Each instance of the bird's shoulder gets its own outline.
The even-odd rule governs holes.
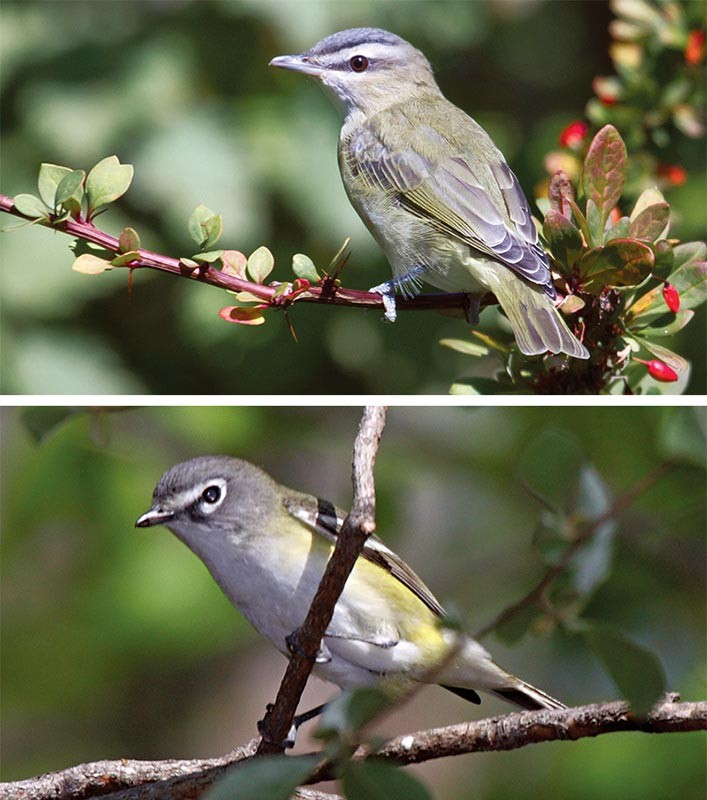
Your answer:
[[[291,491],[284,498],[284,507],[287,513],[309,528],[314,534],[335,544],[347,514],[327,500],[302,493]],[[372,534],[368,539],[360,556],[383,569],[406,587],[415,595],[436,615],[441,617],[445,614],[444,609],[422,580],[400,557],[386,546],[380,538]]]

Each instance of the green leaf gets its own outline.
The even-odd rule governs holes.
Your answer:
[[[704,407],[672,407],[664,409],[664,414],[658,430],[658,446],[661,453],[665,458],[687,462],[703,470],[707,459],[707,418]]]
[[[131,227],[125,227],[118,237],[119,243],[119,252],[138,251],[141,245],[139,234]]]
[[[517,644],[527,633],[539,615],[539,611],[535,604],[531,604],[520,609],[502,622],[494,628],[494,634],[503,642],[509,645]]]
[[[202,795],[203,800],[289,800],[298,786],[304,783],[318,765],[318,756],[298,756],[272,755],[248,760],[241,764],[236,764],[227,771],[224,776]]]
[[[512,391],[509,386],[491,378],[475,377],[477,378],[467,378],[456,381],[450,388],[450,394],[457,395],[492,395],[514,393],[521,393]]]
[[[637,713],[646,713],[655,705],[665,691],[666,685],[665,673],[659,659],[646,648],[630,640],[622,634],[607,627],[598,625],[591,627],[587,633],[588,640],[596,655],[600,658],[619,691]]]
[[[536,435],[525,445],[518,462],[519,475],[525,486],[532,494],[553,510],[569,510],[578,487],[582,468],[586,461],[586,455],[578,440],[564,431],[554,428],[547,428]]]
[[[256,326],[264,324],[266,320],[263,312],[260,308],[231,306],[223,308],[219,311],[219,316],[226,321],[251,326]]]
[[[74,239],[69,246],[76,257],[87,254],[110,261],[115,258],[115,253],[106,249],[95,243],[87,241],[83,239]]]
[[[586,215],[587,225],[590,236],[589,245],[597,245],[603,243],[603,237],[604,221],[601,217],[598,208],[592,200],[588,198],[586,205]]]
[[[113,155],[102,160],[91,169],[86,179],[86,193],[88,200],[88,215],[89,219],[93,217],[97,209],[113,202],[123,195],[129,187],[133,177],[133,165],[119,163],[118,157]]]
[[[258,283],[263,283],[265,279],[272,271],[274,264],[274,259],[272,254],[266,246],[261,246],[252,253],[248,259],[246,266],[247,272],[253,282]]]
[[[84,170],[74,170],[65,175],[56,188],[55,199],[55,208],[64,205],[69,210],[75,211],[76,209],[80,210],[84,192],[83,187],[83,182],[86,176]]]
[[[654,262],[653,252],[648,246],[630,239],[615,239],[604,246],[592,249],[583,256],[579,263],[580,276],[584,289],[594,294],[599,294],[607,286],[617,287],[638,285],[650,275]]]
[[[622,239],[627,238],[630,226],[630,219],[627,217],[622,217],[604,234],[604,242],[607,243],[612,240],[617,239]]]
[[[371,759],[363,762],[351,762],[346,766],[342,778],[344,793],[348,800],[433,800],[432,796],[424,785],[411,775],[405,772],[401,768],[386,762]]]
[[[41,443],[58,427],[70,418],[85,411],[76,408],[56,406],[40,406],[24,408],[21,413],[21,421],[36,443]]]
[[[579,596],[588,597],[594,589],[608,578],[612,566],[614,537],[616,529],[616,523],[612,518],[597,527],[590,539],[574,555],[572,561],[572,583]],[[610,510],[612,499],[608,486],[594,466],[585,464],[580,471],[576,499],[572,509],[573,514],[587,520],[596,519]]]
[[[636,202],[630,216],[631,222],[644,210],[653,205],[665,202],[664,194],[655,186],[651,186],[643,191]]]
[[[92,275],[99,274],[106,270],[111,268],[110,262],[106,260],[90,254],[83,254],[76,259],[72,265],[72,270],[83,274]]]
[[[55,201],[56,191],[58,186],[65,176],[72,172],[71,168],[47,163],[42,163],[40,167],[38,179],[38,188],[39,194],[44,202],[50,209],[54,209],[56,204]]]
[[[321,716],[320,723],[315,734],[317,738],[327,739],[337,736],[341,738],[351,738],[364,726],[373,720],[385,709],[390,706],[392,699],[389,693],[378,687],[365,687],[346,690],[327,704]]]
[[[626,177],[627,161],[626,147],[618,131],[611,125],[605,125],[595,136],[590,146],[585,159],[583,173],[583,189],[587,200],[591,200],[598,210],[602,228],[611,211],[619,201]]]
[[[465,355],[476,356],[485,356],[489,354],[490,350],[485,345],[472,342],[467,340],[455,339],[443,339],[438,342],[443,346]]]
[[[584,248],[581,234],[574,224],[558,211],[551,209],[545,217],[543,225],[543,233],[550,247],[553,257],[564,267],[563,271],[565,275],[569,274]]]
[[[192,260],[198,263],[213,263],[220,260],[223,255],[223,250],[217,250],[215,251],[201,252],[196,254],[192,256]]]
[[[691,261],[674,270],[669,277],[669,282],[675,286],[680,296],[680,309],[696,308],[707,300],[707,261]]]
[[[652,242],[656,241],[664,235],[668,226],[670,214],[670,208],[667,203],[663,202],[652,205],[646,208],[633,218],[630,224],[628,236],[631,238]]]
[[[694,316],[694,311],[690,310],[682,310],[675,314],[668,312],[653,320],[649,326],[643,327],[638,329],[638,333],[650,337],[656,336],[661,337],[672,336],[681,330],[691,321]],[[661,319],[666,320],[661,325]]]
[[[293,271],[296,276],[307,280],[312,284],[319,282],[320,277],[312,260],[307,256],[301,253],[293,254],[292,263],[292,267]]]
[[[690,265],[699,262],[704,262],[707,257],[707,244],[699,241],[683,243],[674,247],[673,251],[674,257],[674,268],[676,271],[682,267]]]
[[[223,223],[221,214],[215,214],[204,222],[203,226],[205,235],[206,237],[202,246],[204,249],[213,247],[220,238],[222,233]]]
[[[111,265],[116,267],[121,266],[125,266],[141,258],[140,253],[136,251],[129,251],[119,255],[111,260],[110,263]]]
[[[195,207],[188,221],[188,229],[191,237],[200,249],[204,248],[209,235],[206,229],[208,223],[216,215],[208,208],[204,204],[200,204]]]
[[[17,195],[13,198],[13,205],[21,214],[34,219],[44,217],[48,217],[50,211],[39,198],[31,194],[22,193]]]

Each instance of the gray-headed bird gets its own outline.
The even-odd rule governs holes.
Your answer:
[[[387,31],[371,28],[356,28],[335,33],[302,54],[275,57],[270,64],[315,77],[343,112],[338,154],[340,170],[348,198],[385,253],[392,268],[393,279],[370,290],[382,294],[388,320],[395,320],[395,290],[410,295],[418,293],[423,281],[446,292],[465,292],[473,297],[475,322],[481,295],[492,291],[509,320],[520,350],[527,355],[563,352],[579,359],[590,355],[568,328],[556,306],[557,296],[546,255],[540,245],[526,198],[498,147],[475,121],[441,94],[427,58],[407,41]]]

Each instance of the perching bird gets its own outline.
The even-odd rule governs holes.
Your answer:
[[[330,502],[280,486],[263,470],[241,459],[209,455],[175,465],[161,477],[154,491],[152,505],[135,523],[138,528],[164,524],[202,560],[226,595],[247,620],[283,654],[288,655],[288,637],[302,625],[345,517]],[[388,678],[400,683],[426,680],[456,642],[459,652],[433,677],[436,682],[471,702],[479,703],[478,688],[527,709],[561,709],[564,704],[499,667],[480,643],[439,624],[446,614],[438,601],[413,570],[374,535],[368,541],[347,582],[320,647],[313,672],[344,689],[375,684]]]
[[[564,352],[577,358],[589,358],[588,350],[572,335],[555,304],[557,296],[546,255],[538,243],[537,232],[525,197],[516,178],[490,137],[473,119],[442,96],[425,55],[397,35],[376,28],[356,28],[335,33],[302,54],[275,57],[270,64],[316,77],[344,114],[339,141],[339,166],[348,198],[385,253],[393,272],[393,279],[370,290],[382,293],[388,319],[395,320],[395,289],[410,295],[418,293],[423,281],[447,292],[465,292],[473,296],[476,318],[480,297],[487,291],[494,293],[511,324],[520,350],[527,355]]]

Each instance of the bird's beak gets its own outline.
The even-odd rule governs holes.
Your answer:
[[[269,65],[309,75],[317,76],[321,74],[323,67],[310,61],[306,53],[297,55],[284,55],[273,58],[269,63]]]
[[[138,518],[135,523],[135,527],[149,527],[166,523],[174,517],[173,512],[156,507],[152,507]]]

